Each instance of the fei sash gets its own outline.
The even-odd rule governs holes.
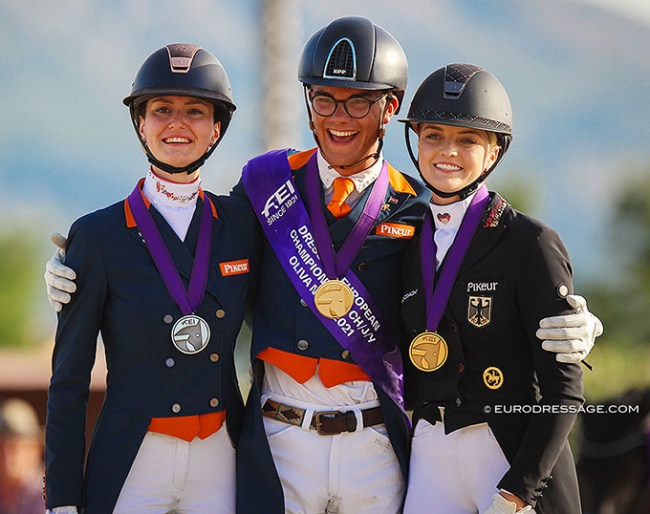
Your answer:
[[[341,280],[351,288],[355,300],[350,311],[342,317],[331,319],[320,314],[316,307],[314,296],[316,289],[328,279],[315,243],[310,217],[292,179],[287,150],[276,150],[250,160],[242,171],[243,184],[268,239],[277,257],[293,286],[315,315],[342,347],[350,352],[355,361],[374,382],[403,410],[403,364],[397,343],[391,335],[380,311],[361,281],[349,269]],[[321,209],[319,205],[312,205],[312,209]]]

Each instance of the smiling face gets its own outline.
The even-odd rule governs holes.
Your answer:
[[[372,105],[367,116],[360,118],[352,118],[346,112],[342,104],[337,105],[335,112],[331,116],[325,117],[313,112],[314,130],[324,157],[341,175],[349,176],[368,168],[373,162],[372,154],[378,149],[378,133],[380,126],[388,123],[397,109],[398,101],[393,97],[387,96]],[[311,96],[318,95],[325,95],[340,101],[344,101],[351,97],[364,97],[371,101],[386,93],[382,91],[374,91],[324,86],[312,86],[309,93]],[[346,167],[360,160],[355,166]],[[341,165],[347,166],[341,170]]]
[[[144,113],[140,118],[139,132],[153,155],[160,161],[175,167],[184,167],[199,159],[219,138],[221,123],[214,121],[214,105],[207,101],[189,96],[163,96],[151,98],[147,101]],[[176,182],[191,182],[197,178],[200,172],[197,170],[190,174],[182,173],[173,175],[163,171],[154,166],[156,173],[163,177]]]
[[[443,192],[448,193],[460,190],[473,182],[491,167],[496,160],[500,149],[496,142],[496,136],[492,133],[482,130],[438,124],[423,124],[418,126],[418,160],[421,173],[424,178],[430,185]],[[451,198],[440,198],[434,193],[434,202],[440,204],[447,204],[460,200],[459,195]]]

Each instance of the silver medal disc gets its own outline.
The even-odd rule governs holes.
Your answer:
[[[206,321],[201,317],[194,315],[187,315],[178,319],[172,329],[171,338],[174,345],[179,351],[185,354],[195,354],[201,352],[208,344],[210,337],[210,330]]]

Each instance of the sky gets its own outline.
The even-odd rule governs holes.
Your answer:
[[[650,1],[646,0],[566,0],[570,1],[588,4],[593,6],[620,16],[628,18],[644,24],[650,25]]]

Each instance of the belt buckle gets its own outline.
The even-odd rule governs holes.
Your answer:
[[[322,423],[321,418],[324,416],[328,416],[335,417],[343,413],[337,411],[324,411],[318,412],[313,414],[315,422],[315,429],[318,435],[334,435],[322,431]]]

